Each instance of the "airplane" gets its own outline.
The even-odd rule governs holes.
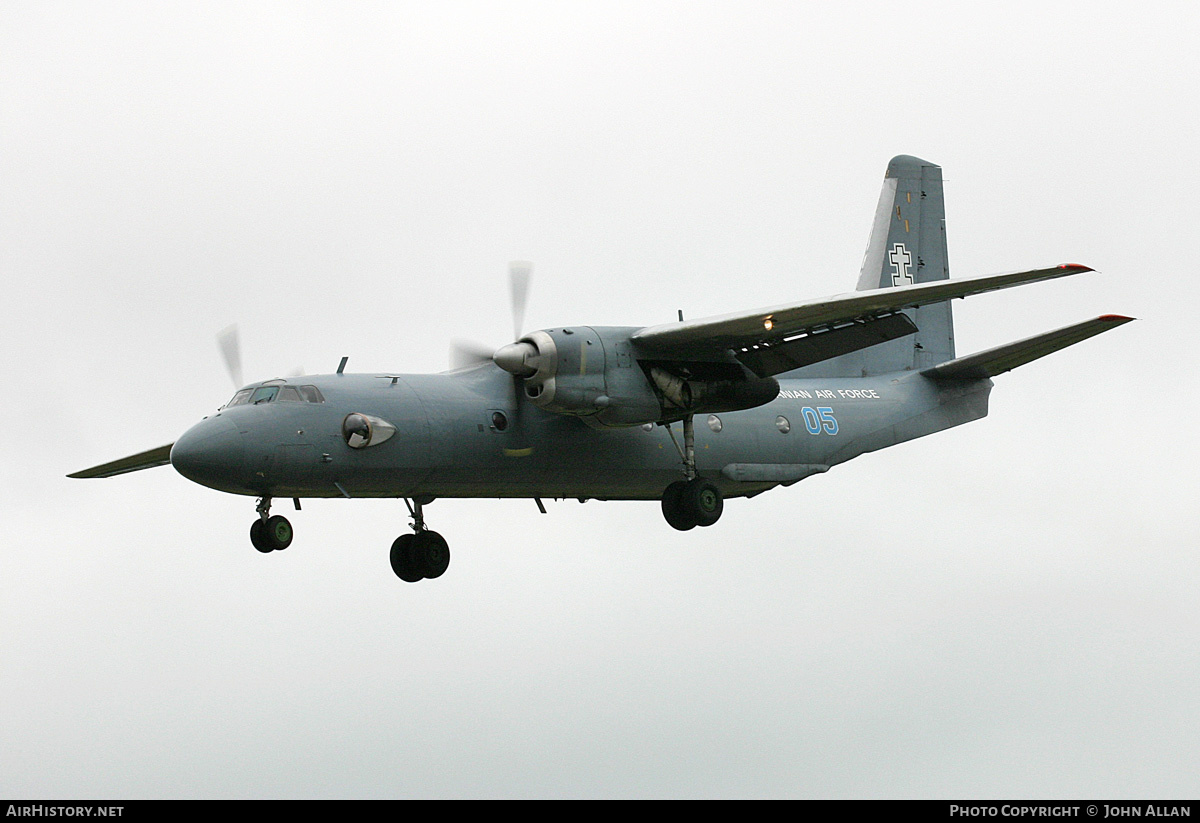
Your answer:
[[[438,578],[451,559],[447,541],[426,524],[424,508],[437,498],[532,498],[544,514],[543,499],[658,500],[667,524],[682,531],[715,525],[727,499],[748,498],[820,473],[860,455],[983,418],[995,376],[1135,319],[1108,314],[966,356],[956,356],[950,300],[1094,270],[1080,264],[949,280],[941,167],[904,154],[889,163],[855,292],[712,317],[637,327],[568,326],[520,334],[531,265],[517,262],[511,270],[516,340],[493,351],[461,344],[454,350],[455,368],[438,374],[347,374],[345,356],[334,374],[273,379],[240,386],[230,401],[167,445],[68,475],[75,478],[107,477],[169,464],[186,478],[209,488],[258,498],[249,540],[263,554],[288,548],[294,536],[289,520],[270,511],[274,499],[331,498],[403,498],[412,518],[411,531],[393,541],[388,558],[395,575],[407,582]],[[234,374],[236,355],[225,354]]]

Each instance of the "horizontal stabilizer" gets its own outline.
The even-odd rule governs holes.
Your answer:
[[[998,375],[1136,319],[1118,315],[1105,315],[1093,319],[970,355],[954,359],[925,370],[921,373],[935,379],[983,379]]]
[[[140,470],[170,464],[171,443],[163,446],[107,463],[67,475],[71,478],[100,478],[109,477]]]
[[[901,310],[1040,281],[1092,271],[1088,266],[1065,264],[1049,268],[963,279],[943,280],[889,288],[880,288],[692,321],[675,322],[643,328],[631,335],[635,345],[656,351],[694,354],[698,350],[724,349],[778,343],[793,336],[819,328],[891,314]]]

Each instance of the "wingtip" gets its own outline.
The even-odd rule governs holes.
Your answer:
[[[1110,322],[1119,324],[1133,321],[1138,318],[1114,314],[1108,314],[1098,317],[1097,319],[1104,322]]]
[[[1091,267],[1082,264],[1074,263],[1065,263],[1058,266],[1058,269],[1069,270],[1073,273],[1093,272],[1097,271]]]

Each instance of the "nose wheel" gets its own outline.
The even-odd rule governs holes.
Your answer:
[[[389,558],[393,572],[403,581],[412,582],[440,577],[448,568],[450,557],[447,541],[438,533],[427,529],[424,523],[422,506],[428,500],[417,498],[409,508],[413,518],[414,533],[401,535],[392,544]]]
[[[265,497],[260,499],[257,508],[259,516],[252,524],[250,531],[250,539],[252,544],[259,552],[266,553],[285,549],[291,544],[293,537],[293,528],[289,521],[281,515],[269,515],[271,498]]]
[[[286,549],[292,542],[293,530],[289,520],[276,514],[265,521],[261,519],[253,521],[250,531],[251,544],[260,552],[265,553]]]

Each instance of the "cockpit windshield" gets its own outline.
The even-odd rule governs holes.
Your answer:
[[[270,402],[275,399],[279,391],[280,386],[263,386],[254,390],[250,398],[249,403],[256,405],[262,403]]]
[[[243,389],[235,394],[233,398],[226,404],[226,408],[243,404],[249,401],[252,390],[250,389]]]
[[[224,408],[248,404],[256,405],[275,401],[282,402],[324,403],[324,397],[316,386],[309,385],[297,386],[264,385],[254,388],[248,388],[238,391]]]

